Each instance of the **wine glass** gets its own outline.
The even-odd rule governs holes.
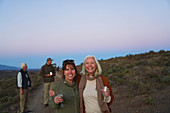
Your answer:
[[[57,94],[57,96],[63,98],[63,95],[62,90],[61,92]],[[61,102],[59,103],[60,107],[61,108],[65,107],[64,106],[63,102]]]
[[[104,94],[104,98],[103,102],[106,102],[106,98],[105,93],[107,90],[107,86],[104,86],[103,88]]]
[[[54,73],[50,72],[50,76],[51,75]]]

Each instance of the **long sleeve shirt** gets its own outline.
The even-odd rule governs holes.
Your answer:
[[[18,81],[17,85],[19,86],[17,87],[22,87],[22,75],[20,71],[17,76]]]
[[[18,72],[17,78],[18,82],[18,84],[17,82],[18,87],[22,87],[22,76],[21,72]],[[30,83],[28,80],[28,85],[29,87]],[[26,74],[25,75],[28,79],[28,75]]]

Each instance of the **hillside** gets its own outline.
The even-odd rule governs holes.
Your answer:
[[[12,66],[2,65],[0,63],[0,70],[18,70],[20,68]]]
[[[165,51],[161,50],[163,51],[155,52],[151,51],[147,53],[143,54],[132,55],[128,55],[125,57],[121,57],[113,58],[106,60],[101,60],[100,63],[103,69],[103,74],[106,75],[112,85],[114,94],[115,96],[115,100],[113,104],[112,105],[112,110],[114,110],[114,113],[170,113],[170,107],[169,109],[170,103],[170,51]]]
[[[115,99],[112,105],[112,110],[116,113],[154,113],[152,112],[161,113],[170,113],[170,107],[169,109],[170,103],[170,51],[166,51],[162,50],[158,52],[151,51],[147,53],[138,54],[134,55],[127,55],[124,57],[120,57],[112,58],[105,60],[101,60],[99,61],[102,67],[103,71],[103,75],[104,75],[109,79],[110,83],[112,86],[115,97]],[[78,70],[80,71],[82,66],[78,66]]]
[[[18,71],[12,70],[0,70],[0,79],[3,78],[1,79],[6,78],[13,77],[17,75]]]
[[[152,88],[148,91],[150,91],[154,90],[154,88],[164,87],[168,85],[170,85],[170,51],[166,51],[166,52],[162,50],[163,51],[155,52],[151,51],[147,53],[134,55],[128,55],[124,57],[119,57],[113,58],[106,60],[101,60],[100,63],[102,67],[103,71],[103,74],[107,76],[113,83],[115,85],[129,85],[129,88],[132,89],[136,89],[140,92],[138,93],[145,93],[145,90],[149,88]],[[157,85],[158,86],[154,87],[156,83]],[[153,87],[150,86],[154,85],[153,86]],[[149,92],[147,91],[146,91],[147,93]]]

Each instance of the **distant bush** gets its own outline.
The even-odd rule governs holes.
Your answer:
[[[159,53],[164,53],[166,51],[164,50],[160,50]]]
[[[163,88],[170,84],[170,69],[169,64],[170,66],[170,60],[169,55],[170,57],[170,51],[162,51],[158,52],[150,51],[149,53],[134,55],[128,55],[125,57],[117,57],[106,60],[104,60],[100,61],[103,71],[103,74],[106,75],[107,78],[113,82],[113,86],[116,85],[125,85],[135,94],[145,94],[150,93],[154,91],[159,88]]]

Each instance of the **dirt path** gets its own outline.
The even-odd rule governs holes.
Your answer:
[[[50,106],[45,107],[43,103],[44,95],[44,85],[40,85],[40,86],[33,90],[32,89],[32,93],[30,95],[28,101],[29,99],[28,104],[28,106],[29,110],[34,111],[31,113],[55,113],[55,110],[52,110],[50,107]],[[56,81],[60,79],[61,79],[61,73],[58,73],[57,71],[55,78],[56,76],[55,81]]]
[[[38,87],[33,91],[33,92],[29,98],[30,101],[28,101],[28,106],[29,110],[34,111],[31,113],[55,113],[55,111],[54,111],[48,106],[49,107],[44,107],[43,100],[44,96],[43,98],[44,91],[43,93],[44,89],[44,86],[42,85]]]

